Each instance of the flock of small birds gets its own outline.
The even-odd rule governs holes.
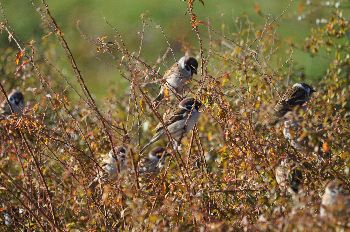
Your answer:
[[[158,140],[169,137],[176,151],[181,145],[181,140],[186,134],[194,128],[200,116],[200,109],[202,105],[200,101],[192,97],[186,97],[178,105],[178,109],[171,114],[169,118],[165,120],[156,127],[156,133],[141,150],[141,154]],[[285,92],[274,108],[275,114],[279,121],[283,121],[284,125],[283,132],[284,136],[289,144],[297,150],[301,151],[303,146],[295,137],[298,136],[292,136],[290,130],[294,128],[300,127],[299,122],[289,115],[297,108],[306,108],[306,104],[310,99],[315,89],[309,85],[304,83],[296,83]],[[165,81],[161,87],[160,92],[153,102],[153,107],[158,108],[164,99],[165,91],[171,92],[173,95],[182,96],[186,91],[186,89],[194,74],[197,74],[198,64],[196,59],[186,55],[173,65],[165,74],[163,78]],[[339,179],[329,181],[326,187],[322,199],[320,210],[321,217],[325,219],[330,218],[344,220],[350,224],[350,194],[349,187]],[[298,168],[298,164],[288,157],[282,157],[281,161],[275,171],[276,181],[281,189],[292,195],[296,195],[302,191],[303,175],[302,171]],[[104,172],[99,175],[90,183],[89,187],[93,189],[105,180],[115,180],[119,173],[128,169],[127,164],[128,151],[127,147],[121,146],[111,150],[103,161],[102,165]],[[165,166],[167,158],[171,155],[162,147],[156,147],[150,151],[148,157],[141,159],[138,171],[141,175],[147,173],[157,173]],[[8,99],[3,102],[0,109],[1,118],[14,113],[15,114],[21,115],[25,105],[23,94],[19,91],[15,90],[8,95]]]

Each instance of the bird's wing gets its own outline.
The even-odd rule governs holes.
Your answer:
[[[162,87],[157,97],[154,99],[152,105],[153,103],[154,108],[155,108],[157,109],[160,104],[161,101],[164,97],[164,91],[163,87]]]
[[[299,88],[291,87],[285,93],[275,106],[274,109],[278,117],[281,117],[291,110],[292,107],[299,105],[303,105],[307,100],[307,94],[305,90]]]
[[[139,166],[139,172],[142,173],[150,172],[154,172],[157,164],[158,162],[156,160],[152,160],[148,158],[145,158],[141,160]]]
[[[88,188],[89,189],[92,191],[94,191],[100,180],[99,176],[98,178],[97,176],[94,180],[89,183]]]
[[[348,186],[344,183],[342,182],[340,185],[339,190],[340,194],[344,195],[342,196],[347,196],[349,199],[350,201],[350,191],[349,186]]]
[[[177,63],[175,63],[171,68],[167,70],[163,76],[162,81],[167,81],[171,80],[174,76],[176,76],[179,71]],[[157,109],[160,104],[160,103],[164,97],[165,96],[165,92],[164,85],[170,87],[172,87],[168,85],[170,84],[162,83],[162,86],[158,95],[153,101],[153,106]]]
[[[283,100],[287,102],[288,104],[292,106],[301,105],[306,102],[307,98],[307,94],[305,90],[298,88],[292,88],[288,90],[283,98]]]
[[[176,73],[180,72],[179,71],[178,65],[176,62],[173,66],[164,73],[163,79],[165,79],[165,80],[169,78]]]
[[[180,109],[176,111],[175,111],[173,115],[164,122],[164,125],[161,123],[158,124],[156,128],[156,132],[158,132],[164,128],[164,126],[167,127],[175,122],[185,119],[187,111],[186,109]]]
[[[302,171],[298,168],[296,167],[289,171],[288,179],[290,186],[294,192],[298,192],[300,187],[302,183],[303,176]]]

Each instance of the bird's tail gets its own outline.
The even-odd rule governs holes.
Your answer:
[[[267,118],[266,126],[270,127],[274,127],[275,126],[283,120],[284,116],[288,111],[288,109],[284,108],[277,108],[275,107],[274,111],[271,115],[270,113],[268,120]]]
[[[150,146],[157,141],[158,141],[158,140],[160,137],[161,133],[157,133],[145,146],[141,149],[140,154],[144,154],[142,153]]]
[[[266,124],[267,127],[273,127],[277,125],[281,120],[279,117],[273,116],[268,120],[268,122]]]
[[[97,185],[99,184],[100,180],[99,176],[98,176],[88,185],[88,189],[91,189],[89,190],[94,191]]]

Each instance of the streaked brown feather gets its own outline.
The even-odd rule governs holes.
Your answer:
[[[155,130],[158,132],[164,128],[164,126],[166,127],[175,122],[180,120],[184,119],[184,116],[187,111],[186,109],[178,109],[177,112],[176,110],[172,116],[164,121],[164,124],[160,123],[157,126]]]
[[[274,109],[277,116],[281,117],[287,113],[287,112],[292,110],[293,107],[303,105],[308,99],[308,97],[306,91],[297,87],[290,87],[283,96],[282,99],[279,100]]]
[[[164,74],[162,79],[165,80],[170,76],[175,73],[179,73],[180,72],[179,70],[178,63],[174,63],[171,68],[167,70]]]

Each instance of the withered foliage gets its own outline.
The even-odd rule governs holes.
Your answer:
[[[118,230],[238,231],[242,230],[293,231],[323,231],[346,227],[335,221],[321,219],[319,215],[321,196],[328,180],[338,178],[350,186],[350,91],[349,20],[343,16],[341,7],[330,14],[326,23],[314,27],[306,40],[298,44],[281,40],[276,32],[280,21],[290,9],[288,8],[275,18],[267,18],[263,27],[254,24],[246,17],[236,18],[237,32],[223,35],[206,20],[199,19],[195,12],[197,5],[206,1],[188,1],[186,5],[190,24],[199,43],[191,46],[191,54],[197,54],[201,65],[199,74],[191,84],[189,95],[201,100],[205,108],[195,129],[182,140],[181,150],[176,150],[164,140],[159,143],[167,147],[172,157],[159,174],[144,176],[137,172],[138,161],[147,154],[140,154],[140,149],[154,135],[152,129],[172,110],[176,108],[178,100],[171,98],[158,109],[152,108],[151,101],[156,95],[157,87],[163,82],[160,68],[166,66],[164,60],[177,60],[170,44],[154,63],[144,60],[140,54],[145,42],[144,35],[154,22],[143,16],[140,48],[136,51],[130,50],[123,41],[128,38],[107,22],[114,32],[113,36],[93,37],[81,30],[82,38],[88,40],[94,48],[98,59],[111,65],[122,80],[128,82],[127,90],[116,97],[115,90],[111,91],[109,99],[100,104],[96,102],[72,53],[69,44],[44,0],[41,4],[33,3],[40,15],[47,33],[40,41],[20,41],[6,20],[0,23],[1,34],[8,36],[10,46],[1,48],[1,85],[7,94],[13,88],[22,89],[28,104],[23,114],[0,118],[0,230],[33,231],[113,231]],[[296,135],[306,148],[297,152],[282,135],[282,122],[273,127],[268,123],[273,117],[273,107],[288,86],[295,82],[308,82],[317,89],[306,109],[297,112],[302,132]],[[122,144],[127,146],[129,171],[120,174],[117,180],[100,184],[95,190],[87,187],[102,170],[100,161],[109,150]],[[303,174],[302,192],[297,200],[281,190],[275,181],[275,169],[281,158],[287,156],[299,164]],[[313,56],[326,55],[329,60],[328,69],[319,80],[304,74],[293,60],[293,50],[300,50]],[[55,49],[63,49],[72,74],[63,71],[55,57]],[[289,58],[281,61],[279,49],[286,49]],[[256,4],[257,11],[264,21],[260,7]],[[188,51],[188,43],[182,46]],[[1,92],[2,101],[5,93]]]

